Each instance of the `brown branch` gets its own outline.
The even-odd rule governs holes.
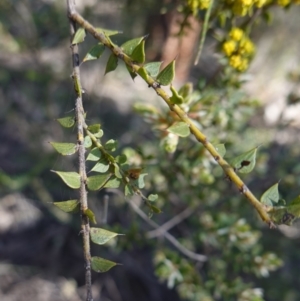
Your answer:
[[[85,276],[86,286],[86,301],[93,301],[92,293],[91,270],[90,238],[90,229],[89,220],[85,212],[88,208],[87,198],[86,183],[87,176],[86,175],[85,158],[84,135],[84,131],[83,126],[85,122],[84,117],[84,111],[82,101],[81,83],[80,79],[79,58],[78,47],[75,43],[75,45],[71,45],[73,72],[74,88],[76,93],[75,110],[77,129],[78,160],[79,160],[80,189],[79,191],[81,210],[81,231],[83,239],[83,246],[85,266],[86,272]],[[71,42],[76,31],[76,23],[70,17],[70,28]],[[67,0],[68,12],[68,16],[74,9],[74,0]]]
[[[149,86],[153,88],[156,92],[165,102],[169,106],[170,110],[177,114],[181,121],[185,122],[189,127],[191,132],[198,141],[203,144],[203,145],[223,170],[229,180],[235,184],[241,194],[245,195],[248,200],[257,211],[263,221],[267,223],[271,229],[276,227],[272,221],[264,206],[253,194],[237,174],[233,167],[222,157],[208,139],[199,129],[181,108],[180,106],[173,104],[168,95],[151,76],[147,76],[145,80]],[[126,64],[132,71],[137,73],[141,67],[133,62],[130,57],[123,52],[121,48],[115,45],[101,32],[97,32],[96,28],[75,11],[74,7],[70,12],[69,17],[76,22],[92,35],[112,51],[115,55],[126,63]]]

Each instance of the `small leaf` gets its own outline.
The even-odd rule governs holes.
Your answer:
[[[175,123],[166,130],[169,132],[175,134],[181,137],[186,137],[190,134],[190,130],[188,125],[184,122],[177,122]]]
[[[57,152],[63,155],[70,155],[74,154],[77,150],[77,148],[76,144],[72,143],[62,143],[50,142],[50,144],[54,147]]]
[[[76,32],[74,37],[72,41],[72,45],[81,43],[82,42],[83,42],[86,35],[85,30],[84,28],[80,27]]]
[[[92,169],[91,171],[93,171],[103,173],[107,172],[109,168],[110,164],[108,160],[106,158],[102,157],[96,164]]]
[[[80,176],[78,173],[74,172],[68,172],[54,171],[53,169],[52,173],[53,172],[60,176],[61,178],[65,183],[65,184],[71,188],[76,189],[80,188]]]
[[[93,224],[97,224],[94,212],[90,209],[86,209],[84,212],[84,213]]]
[[[105,149],[112,152],[116,150],[117,146],[117,141],[116,141],[112,139],[111,139],[105,143]]]
[[[98,190],[104,187],[104,186],[110,178],[111,176],[111,174],[105,174],[103,175],[99,175],[91,176],[87,178],[87,186],[89,190],[94,191]]]
[[[70,127],[74,126],[75,122],[75,118],[70,116],[62,118],[57,119],[57,120],[62,126],[66,128],[70,128]]]
[[[247,152],[244,153],[235,158],[231,161],[231,165],[238,171],[241,173],[248,173],[252,171],[255,165],[256,161],[256,155],[258,147],[256,147]]]
[[[111,261],[98,257],[92,257],[91,260],[91,265],[92,269],[96,272],[102,273],[107,271],[111,269],[113,267],[117,265],[117,263]]]
[[[104,133],[103,130],[100,129],[97,133],[94,133],[94,136],[97,138],[101,138],[102,137]]]
[[[94,134],[99,132],[99,131],[101,127],[101,125],[99,124],[95,124],[88,126],[88,130],[92,133]]]
[[[90,230],[91,240],[96,244],[103,245],[110,240],[115,237],[119,235],[121,235],[104,229],[91,227]]]
[[[148,196],[148,200],[152,202],[156,201],[158,197],[158,195],[156,194],[151,194]]]
[[[160,209],[157,207],[153,205],[149,202],[146,202],[146,205],[150,208],[151,212],[150,215],[151,217],[153,212],[154,213],[158,214],[162,213],[161,209]]]
[[[143,189],[145,187],[144,178],[147,174],[148,175],[147,173],[143,173],[142,175],[141,173],[137,180],[137,185],[139,189]]]
[[[105,188],[119,188],[121,183],[121,180],[115,177],[113,177],[102,187]]]
[[[105,74],[109,73],[109,72],[113,71],[117,68],[118,64],[118,60],[117,56],[116,56],[112,53],[109,58],[106,65]]]
[[[159,113],[158,109],[154,106],[149,104],[141,103],[135,103],[133,108],[134,108],[135,111],[142,114],[159,115]]]
[[[164,68],[158,75],[156,79],[156,81],[160,84],[164,86],[171,84],[175,76],[175,60],[174,60]]]
[[[84,147],[86,148],[90,148],[92,145],[92,141],[90,137],[89,136],[85,136],[84,141]]]
[[[129,184],[125,185],[125,196],[130,196],[134,195],[134,191],[131,186],[132,185],[127,185]]]
[[[174,104],[178,104],[178,105],[183,103],[183,97],[180,95],[178,93],[175,88],[171,85],[170,90],[171,88],[172,94],[171,98],[170,96],[170,101]]]
[[[129,56],[131,56],[135,48],[144,40],[146,36],[141,37],[137,38],[128,41],[121,45],[121,48],[124,52],[126,54]]]
[[[119,166],[115,163],[113,164],[114,166],[114,174],[117,178],[121,179],[122,177],[121,173],[120,172]]]
[[[121,165],[126,163],[127,162],[127,158],[126,155],[122,154],[118,156],[115,158],[115,159],[117,163]]]
[[[78,212],[80,207],[80,202],[79,204],[78,200],[67,200],[69,201],[58,202],[54,202],[53,204],[63,211],[67,213],[74,213]]]
[[[169,133],[168,135],[161,140],[160,144],[163,149],[169,153],[174,153],[176,150],[178,143],[179,138],[178,135],[172,134],[174,133]]]
[[[224,144],[215,144],[213,145],[221,157],[224,157],[226,153],[226,149]]]
[[[139,69],[137,73],[146,81],[148,80],[148,75],[146,69],[143,67],[139,68]]]
[[[127,69],[132,79],[133,81],[137,75],[136,72],[133,71],[132,68],[127,65],[126,64],[126,69]]]
[[[144,68],[151,77],[155,78],[159,73],[159,72],[162,62],[151,62],[153,63],[148,63],[144,65]]]
[[[88,161],[98,161],[101,157],[101,153],[99,149],[97,148],[93,148],[89,153],[86,159]]]
[[[193,84],[189,82],[185,84],[179,89],[178,94],[180,95],[184,98],[185,98],[191,95],[193,91]]]
[[[98,44],[92,47],[88,52],[84,58],[83,61],[84,62],[92,60],[96,60],[96,59],[100,58],[100,57],[103,53],[105,49],[105,48],[104,44],[100,43],[98,43]]]
[[[261,203],[268,206],[273,206],[274,203],[278,203],[280,196],[279,197],[278,187],[278,183],[277,183],[272,186],[266,191],[263,194],[260,199]]]
[[[114,30],[106,29],[97,27],[96,30],[97,32],[101,32],[105,34],[106,36],[110,36],[118,34],[122,34],[122,31]]]
[[[145,40],[143,39],[135,48],[130,56],[133,61],[139,64],[143,64],[145,60]]]

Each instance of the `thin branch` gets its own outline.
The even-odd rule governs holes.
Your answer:
[[[147,76],[145,80],[149,86],[153,88],[156,92],[165,102],[169,106],[170,110],[176,113],[179,118],[189,126],[191,132],[200,143],[204,146],[219,165],[220,165],[227,177],[231,181],[236,185],[241,194],[245,195],[248,200],[257,211],[263,221],[267,223],[271,229],[276,227],[272,221],[264,206],[253,194],[237,174],[233,167],[220,155],[213,145],[209,142],[207,138],[181,108],[180,106],[173,104],[168,95],[151,76]],[[103,32],[97,31],[95,27],[87,21],[73,9],[70,13],[69,17],[80,25],[88,32],[112,51],[117,57],[125,62],[132,71],[137,73],[141,67],[133,62],[130,57],[123,52],[121,48],[113,44],[110,40]]]
[[[75,112],[76,117],[77,131],[78,158],[79,164],[80,186],[79,192],[80,196],[81,212],[81,231],[83,239],[83,246],[85,266],[86,272],[85,276],[86,286],[86,301],[93,301],[92,292],[91,267],[90,240],[90,229],[89,220],[85,213],[88,208],[87,198],[86,183],[87,175],[86,177],[85,156],[84,137],[84,133],[83,126],[85,122],[84,119],[84,111],[82,101],[82,93],[80,77],[79,60],[78,46],[76,45],[71,45],[72,59],[73,71],[73,75],[74,89],[76,93]],[[70,29],[71,41],[76,31],[76,24],[70,17]],[[68,0],[67,3],[68,8],[68,12],[69,18],[71,13],[71,12],[75,10],[74,4],[74,0]]]
[[[173,236],[167,232],[163,232],[162,235],[175,247],[183,254],[189,258],[197,261],[204,262],[207,260],[207,256],[200,254],[198,254],[189,250],[179,243],[177,239]],[[132,200],[128,200],[128,202],[136,213],[145,221],[151,226],[156,229],[160,229],[160,226],[148,217]]]
[[[154,230],[147,232],[146,235],[149,238],[155,238],[155,237],[163,235],[169,230],[190,216],[194,213],[195,213],[195,208],[189,207],[186,208],[186,209],[168,221],[162,225],[158,228]]]

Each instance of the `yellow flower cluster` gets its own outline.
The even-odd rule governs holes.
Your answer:
[[[189,8],[193,13],[195,15],[197,14],[199,10],[207,9],[209,7],[211,0],[187,0],[187,5]]]
[[[283,7],[284,7],[290,4],[294,4],[298,5],[300,4],[300,0],[277,0],[278,5],[279,5]]]
[[[230,66],[239,71],[244,71],[248,68],[249,62],[255,51],[255,47],[251,40],[247,37],[242,29],[235,27],[229,32],[229,38],[224,42],[222,46],[222,50],[228,58]]]
[[[231,8],[232,12],[236,15],[240,16],[244,16],[250,12],[253,6],[260,8],[264,6],[266,3],[271,1],[267,0],[226,0],[226,2]]]

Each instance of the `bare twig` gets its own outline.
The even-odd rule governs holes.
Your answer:
[[[89,219],[85,213],[88,208],[87,198],[86,183],[87,175],[86,177],[85,156],[84,137],[84,133],[83,126],[85,122],[84,119],[84,111],[82,101],[82,96],[80,76],[79,61],[78,47],[75,43],[75,45],[71,45],[72,56],[74,88],[76,93],[75,112],[76,116],[77,132],[78,155],[79,163],[80,187],[81,220],[81,231],[83,238],[83,246],[85,265],[86,273],[85,277],[86,285],[86,301],[93,301],[92,293],[91,272],[91,265],[90,242],[90,230]],[[70,17],[70,28],[71,42],[76,30],[76,23]],[[68,12],[69,18],[73,10],[74,12],[74,0],[68,0],[67,3],[68,8]]]
[[[146,235],[149,238],[155,238],[155,237],[163,235],[169,230],[175,226],[180,223],[194,213],[195,213],[195,208],[189,207],[186,208],[186,209],[171,219],[167,222],[157,228],[157,229],[147,232]]]
[[[148,85],[153,88],[156,92],[165,102],[169,106],[170,110],[178,116],[180,120],[186,123],[189,127],[190,131],[199,142],[203,144],[203,145],[223,170],[227,177],[231,181],[236,185],[241,194],[245,195],[248,200],[257,211],[263,221],[267,223],[270,228],[276,228],[264,206],[253,194],[237,174],[233,167],[222,157],[204,134],[200,130],[193,121],[189,118],[185,112],[180,106],[173,103],[165,90],[161,88],[159,84],[152,77],[147,75],[147,78],[144,78]],[[73,9],[70,13],[69,17],[80,25],[88,32],[112,51],[117,57],[125,62],[129,66],[132,71],[137,73],[141,67],[133,62],[129,56],[125,54],[121,48],[113,44],[109,38],[102,32],[97,31],[95,27],[87,21]]]

